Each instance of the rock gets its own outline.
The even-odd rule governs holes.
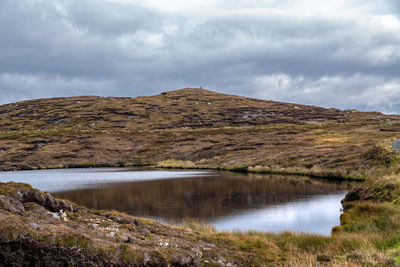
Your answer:
[[[139,226],[139,223],[137,219],[127,216],[116,216],[111,214],[107,214],[106,217],[110,219],[112,221],[116,222],[120,224],[133,224],[137,226]]]
[[[27,223],[28,226],[35,230],[39,228],[39,225],[37,223],[33,222],[31,222]]]
[[[29,202],[33,202],[38,204],[53,212],[57,212],[61,210],[66,210],[71,212],[75,211],[74,210],[73,206],[69,204],[64,200],[58,200],[56,199],[48,193],[41,193],[40,191],[36,190],[32,190],[28,191],[21,194],[21,198],[20,201],[24,203]]]
[[[166,248],[170,245],[169,244],[168,242],[163,242],[159,243],[160,246],[164,248]]]
[[[64,221],[68,221],[68,218],[66,213],[62,210],[60,210],[59,214],[60,218]]]
[[[362,256],[359,254],[355,252],[352,252],[352,253],[346,256],[346,260],[351,261],[358,261],[362,259]]]
[[[94,223],[89,223],[88,225],[93,227],[94,229],[98,228],[98,224]]]
[[[21,202],[14,199],[10,198],[6,196],[1,196],[0,194],[0,208],[13,213],[21,213],[25,211],[25,210]]]
[[[354,201],[356,201],[360,200],[363,189],[362,187],[354,187],[348,192],[342,201],[342,203]]]
[[[127,236],[127,240],[123,241],[126,243],[130,243],[130,244],[134,243],[134,240],[131,236]]]
[[[317,261],[320,262],[327,262],[331,261],[331,257],[326,255],[317,255]]]
[[[49,212],[47,213],[50,214],[54,217],[53,218],[60,220],[61,219],[59,215],[57,214],[59,213],[53,212],[55,213]]]
[[[172,265],[175,266],[201,266],[200,264],[196,264],[195,261],[195,260],[191,254],[187,255],[183,254],[185,255],[176,255],[171,261]]]

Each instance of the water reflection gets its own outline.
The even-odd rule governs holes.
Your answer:
[[[27,183],[42,191],[54,192],[75,190],[87,188],[97,188],[109,184],[116,183],[165,179],[184,177],[208,176],[208,172],[204,171],[162,171],[151,168],[139,168],[135,169],[123,168],[74,168],[72,169],[59,169],[37,170],[20,171],[0,172],[0,182],[5,182],[10,181]]]
[[[347,185],[336,183],[330,183],[320,180],[312,180],[306,177],[253,175],[224,172],[214,172],[214,174],[204,177],[155,180],[130,183],[109,184],[103,188],[79,190],[57,193],[58,197],[69,199],[82,205],[98,209],[113,209],[123,211],[138,216],[157,218],[172,221],[179,221],[184,218],[196,218],[214,223],[218,229],[226,230],[239,229],[269,230],[273,231],[294,230],[329,233],[332,226],[339,223],[340,201],[344,196]]]
[[[326,195],[314,197],[306,200],[286,203],[282,205],[270,206],[257,210],[249,210],[239,214],[235,214],[220,218],[210,221],[220,230],[226,230],[231,231],[236,229],[243,230],[254,230],[279,232],[284,231],[292,231],[309,232],[323,234],[330,234],[332,226],[339,224],[339,212],[341,208],[341,200],[344,196],[344,192],[333,195]]]
[[[329,234],[332,227],[339,224],[340,210],[341,206],[340,202],[350,185],[294,176],[257,175],[227,172],[207,171],[198,172],[194,171],[170,171],[150,169],[74,169],[72,170],[56,170],[0,173],[0,181],[11,180],[30,183],[37,188],[50,191],[58,197],[67,199],[90,208],[119,210],[137,216],[143,216],[168,221],[178,222],[184,218],[195,218],[213,223],[219,230],[234,230],[232,229],[273,231],[292,230]]]

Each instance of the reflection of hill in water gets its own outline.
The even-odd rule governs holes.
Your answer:
[[[347,188],[345,184],[330,183],[319,180],[313,180],[304,177],[282,176],[251,175],[220,172],[214,176],[193,178],[186,178],[144,181],[128,183],[110,184],[103,188],[81,190],[57,193],[57,197],[68,199],[85,206],[98,209],[113,209],[129,213],[138,216],[158,217],[173,220],[179,220],[186,217],[205,219],[228,215],[248,209],[253,209],[275,204],[299,200],[303,200],[308,197],[338,192]]]

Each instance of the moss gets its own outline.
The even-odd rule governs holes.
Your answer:
[[[104,222],[104,221],[100,223],[99,226],[100,227],[108,227],[112,226],[112,224],[108,222]]]
[[[380,146],[376,145],[371,148],[362,154],[362,157],[368,160],[374,161],[381,165],[388,166],[395,164],[397,161],[397,155],[392,151],[388,151]]]
[[[136,253],[131,248],[130,250],[130,246],[126,244],[120,244],[118,248],[118,258],[123,261],[132,263],[136,262]]]
[[[76,233],[65,233],[63,234],[58,234],[56,237],[55,241],[58,245],[62,246],[71,247],[78,247],[82,249],[87,249],[95,247],[91,239],[82,234]]]
[[[21,220],[16,216],[12,215],[11,216],[7,216],[2,218],[0,218],[0,241],[6,242],[15,241],[23,238],[29,236],[34,236],[34,232]]]
[[[32,186],[28,184],[24,183],[21,183],[10,182],[6,183],[0,183],[0,193],[1,195],[12,196],[16,194],[18,192],[25,192],[31,190],[32,190]]]

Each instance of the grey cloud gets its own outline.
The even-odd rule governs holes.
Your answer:
[[[67,7],[68,19],[78,28],[89,32],[89,34],[99,35],[103,37],[114,38],[121,35],[134,33],[138,31],[159,31],[163,20],[163,15],[144,7],[136,6],[133,8],[128,8],[125,4],[91,0],[85,0],[81,1],[71,1]]]
[[[394,13],[398,15],[400,15],[400,2],[398,0],[384,0],[385,2],[387,1],[389,4],[391,8],[387,11],[390,13]]]
[[[64,92],[68,92],[68,95],[80,95],[84,94],[87,95],[96,90],[102,91],[104,95],[112,94],[112,91],[116,89],[116,86],[113,81],[105,80],[92,80],[68,79],[56,76],[24,75],[2,74],[0,77],[0,88],[2,89],[7,88],[7,90],[0,90],[0,99],[9,99],[9,102],[35,98],[42,98],[62,96],[60,95],[58,90],[62,90]],[[53,89],[55,88],[59,89],[56,91]],[[29,90],[25,90],[28,86]]]
[[[248,60],[262,67],[266,72],[278,72],[285,71],[296,74],[319,75],[328,73],[332,74],[363,71],[368,72],[371,67],[376,71],[381,69],[385,72],[392,71],[394,67],[398,66],[398,57],[393,63],[377,66],[368,56],[373,48],[382,48],[386,43],[396,47],[388,48],[397,53],[400,42],[392,35],[385,35],[389,40],[384,44],[376,42],[375,38],[382,38],[382,32],[364,34],[365,30],[362,26],[354,25],[353,21],[339,22],[335,27],[334,22],[326,22],[317,20],[293,21],[289,23],[290,18],[272,17],[263,18],[231,18],[213,21],[201,26],[195,34],[186,40],[190,42],[194,39],[198,45],[205,45],[199,48],[210,52],[221,51],[220,55],[237,59],[241,62]],[[245,40],[238,44],[243,36]],[[320,25],[318,28],[309,25]],[[192,47],[196,47],[195,42]],[[214,38],[211,36],[219,36]]]
[[[0,6],[0,103],[38,97],[88,94],[124,96],[146,95],[187,86],[199,86],[228,93],[325,106],[382,110],[387,112],[400,111],[400,104],[393,100],[400,85],[397,81],[400,67],[400,38],[396,33],[400,26],[383,27],[379,15],[357,13],[353,15],[311,16],[282,12],[278,14],[266,10],[254,13],[243,11],[204,14],[200,16],[166,13],[142,6],[104,1],[82,0],[59,1],[55,0],[21,1],[2,0]],[[280,79],[288,80],[288,84],[277,86]],[[380,92],[379,102],[373,92]],[[284,4],[289,5],[291,1],[287,0]],[[339,97],[347,99],[342,102]]]
[[[96,25],[96,21],[92,21],[88,14],[90,10],[86,10],[87,16],[85,23],[78,24],[67,15],[62,14],[57,10],[55,2],[43,1],[31,6],[21,4],[15,1],[6,0],[2,4],[2,25],[13,25],[6,29],[2,29],[1,56],[0,69],[5,72],[28,74],[48,74],[65,76],[70,78],[79,77],[99,78],[112,76],[121,71],[125,64],[143,56],[139,52],[126,54],[118,43],[118,32],[116,38],[108,38],[107,29],[99,33],[86,32],[86,28]],[[66,7],[69,15],[70,9],[74,11],[75,5],[79,4],[80,12],[84,12],[84,8],[90,8],[90,2],[93,8],[98,6],[92,1],[73,1]],[[104,14],[117,12],[121,9],[118,4],[114,4],[119,8],[115,10],[108,8],[101,9]],[[118,23],[122,29],[131,18],[125,14],[125,20]],[[112,27],[118,28],[117,24]],[[140,44],[140,39],[136,42]]]

